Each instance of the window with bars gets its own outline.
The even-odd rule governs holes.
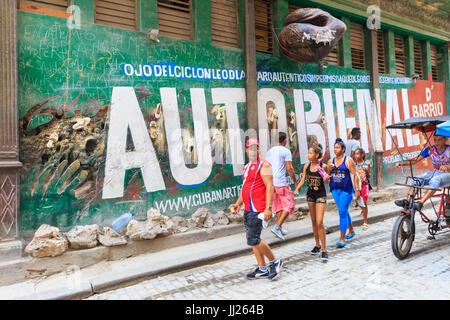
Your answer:
[[[439,80],[438,68],[437,55],[437,47],[434,45],[430,45],[430,53],[431,63],[432,79],[434,82],[438,82]]]
[[[273,53],[273,44],[272,21],[272,0],[255,0],[254,4],[255,8],[255,22],[256,44],[256,51],[267,53]]]
[[[386,70],[385,51],[384,36],[384,32],[381,30],[377,30],[377,42],[378,62],[378,67],[379,73],[383,73],[386,74]]]
[[[339,41],[332,49],[328,55],[325,58],[329,65],[333,65],[338,66],[340,65],[339,52]]]
[[[192,15],[192,0],[158,0],[158,14],[159,34],[165,36],[189,40],[193,40]]]
[[[365,61],[364,38],[364,30],[363,25],[354,22],[350,22],[350,38],[351,50],[352,64],[352,68],[365,70]]]
[[[20,7],[25,6],[31,6],[40,9],[49,9],[66,12],[67,8],[71,5],[71,0],[19,0],[19,5]]]
[[[415,74],[417,74],[419,75],[419,79],[423,79],[423,67],[422,50],[422,46],[420,41],[414,40],[414,64]]]
[[[405,55],[404,40],[403,36],[399,35],[394,35],[395,58],[396,64],[396,75],[399,76],[406,76],[406,68],[405,61],[406,63]]]
[[[237,8],[237,0],[211,0],[211,13],[212,35],[212,44],[219,45],[231,47],[239,47],[239,30]]]
[[[108,26],[126,29],[135,30],[138,28],[137,0],[94,0],[94,20],[96,24],[106,25]]]

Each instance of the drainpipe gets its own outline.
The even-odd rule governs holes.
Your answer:
[[[376,179],[375,184],[378,190],[384,189],[383,151],[381,124],[380,92],[379,83],[378,52],[377,35],[377,30],[371,30],[370,35],[371,39],[370,44],[372,55],[372,60],[370,65],[371,83],[372,106],[371,110],[373,125],[372,127],[374,132],[371,133],[372,143],[375,155],[374,160],[374,172],[376,172]]]
[[[0,261],[20,258],[22,251],[22,246],[19,240],[18,220],[19,214],[19,189],[20,187],[19,170],[22,166],[19,160],[17,97],[18,74],[17,67],[17,4],[16,0],[2,0],[0,3],[0,36],[2,40],[0,43]]]
[[[246,92],[246,111],[249,132],[255,138],[257,137],[258,123],[257,94],[257,83],[256,60],[256,44],[255,27],[254,0],[245,0],[245,15],[244,19],[245,23],[245,66]]]

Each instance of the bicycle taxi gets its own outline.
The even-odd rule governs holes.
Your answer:
[[[450,186],[445,186],[435,189],[425,185],[427,180],[420,178],[414,176],[412,162],[418,158],[420,153],[413,159],[403,159],[403,156],[391,134],[390,129],[415,129],[421,132],[425,137],[426,142],[421,152],[431,145],[430,139],[436,133],[446,137],[450,137],[450,128],[438,128],[443,125],[447,125],[446,122],[450,120],[449,116],[444,117],[412,118],[387,126],[386,128],[403,162],[409,162],[410,175],[406,174],[402,165],[401,167],[402,175],[406,178],[405,183],[394,183],[397,185],[413,188],[413,191],[408,202],[397,219],[393,227],[391,241],[393,253],[399,259],[404,259],[409,255],[415,236],[415,217],[417,212],[419,213],[422,221],[428,224],[429,240],[435,239],[435,235],[446,229],[450,228],[450,213],[446,213],[446,209],[450,211]],[[424,193],[429,190],[437,191],[429,200],[436,216],[434,219],[428,217],[422,210],[418,210],[414,208],[414,201],[421,199]],[[437,212],[432,199],[439,198],[439,209]],[[432,176],[436,171],[434,169]]]

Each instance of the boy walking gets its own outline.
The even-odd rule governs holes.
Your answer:
[[[345,143],[346,147],[345,155],[352,158],[354,161],[354,154],[356,150],[356,149],[361,147],[360,144],[359,140],[361,139],[361,132],[360,128],[356,127],[351,130],[351,139],[350,139]]]
[[[255,139],[249,139],[246,144],[246,152],[250,162],[244,167],[243,182],[241,193],[235,204],[230,205],[230,211],[235,214],[239,212],[243,202],[244,205],[244,224],[246,232],[247,244],[252,247],[259,267],[254,272],[247,274],[247,279],[255,279],[268,278],[272,280],[278,275],[283,264],[282,260],[275,257],[267,243],[260,238],[262,229],[262,220],[257,216],[262,212],[264,215],[264,220],[267,221],[272,218],[272,204],[273,184],[272,169],[269,163],[264,159],[259,157],[259,142]],[[266,266],[265,257],[271,262],[269,271]]]
[[[287,231],[282,229],[282,225],[288,216],[293,215],[292,214],[295,209],[295,205],[294,194],[289,185],[286,175],[286,170],[297,188],[298,183],[295,175],[295,171],[292,164],[292,156],[290,150],[286,147],[287,141],[286,133],[280,131],[279,136],[279,142],[277,146],[273,147],[268,151],[266,156],[267,160],[272,166],[274,191],[273,200],[273,211],[277,216],[277,220],[275,225],[271,231],[278,237],[284,241]]]

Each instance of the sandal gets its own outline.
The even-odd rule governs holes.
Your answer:
[[[351,239],[352,238],[356,235],[355,230],[351,235],[347,235],[346,234],[345,239]]]
[[[336,244],[338,248],[342,248],[346,246],[346,245],[345,241],[344,243],[342,243],[338,241]]]
[[[365,232],[367,230],[369,226],[367,225],[369,224],[364,223],[362,226],[362,228]]]

